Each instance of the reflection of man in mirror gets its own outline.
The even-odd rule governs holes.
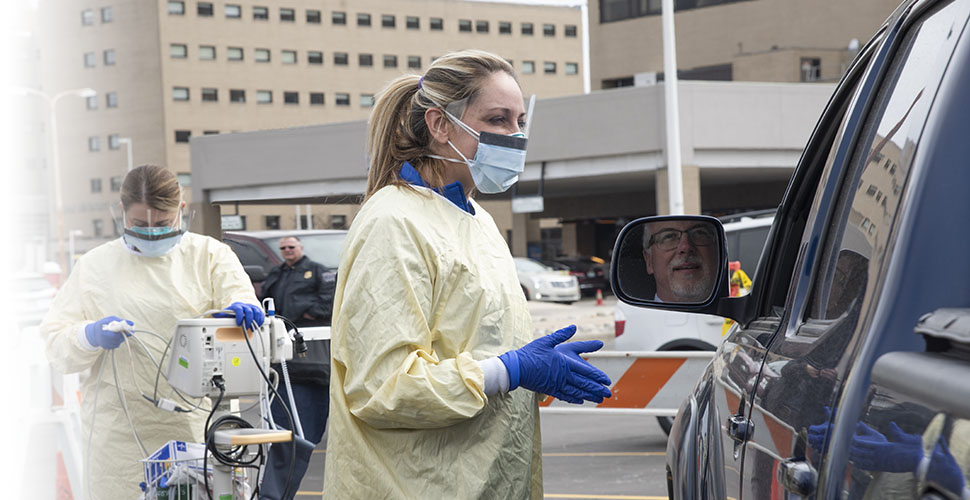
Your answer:
[[[647,273],[654,276],[657,288],[656,299],[665,302],[703,302],[710,296],[715,287],[718,241],[714,227],[710,223],[693,220],[672,220],[668,221],[653,222],[646,224],[643,237],[643,252]]]

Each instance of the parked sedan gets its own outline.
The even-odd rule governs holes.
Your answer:
[[[571,275],[576,277],[580,288],[581,294],[585,296],[595,295],[598,289],[605,294],[610,292],[609,273],[609,264],[602,259],[594,256],[561,256],[549,261],[542,262],[553,269],[566,271]]]
[[[519,280],[527,300],[538,300],[571,303],[580,299],[580,289],[576,277],[569,275],[563,271],[557,271],[537,261],[526,258],[516,257],[514,259]]]

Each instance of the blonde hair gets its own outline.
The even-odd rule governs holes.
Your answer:
[[[369,169],[365,199],[383,187],[390,185],[409,186],[399,175],[401,165],[406,161],[411,163],[429,187],[443,187],[442,174],[435,166],[435,162],[425,156],[430,154],[431,135],[425,120],[425,112],[431,108],[447,108],[453,104],[463,102],[466,107],[477,98],[486,79],[496,72],[505,72],[517,80],[514,68],[504,59],[487,51],[467,50],[447,54],[435,60],[423,76],[411,74],[395,78],[379,95],[369,121],[368,139]],[[451,108],[450,112],[460,118],[462,110]]]
[[[176,211],[181,203],[181,188],[178,183],[177,176],[170,171],[162,167],[153,165],[143,165],[133,169],[126,175],[121,188],[121,200],[123,209],[127,211],[135,203],[145,203],[151,209],[159,211]]]

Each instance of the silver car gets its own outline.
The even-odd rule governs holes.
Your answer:
[[[568,275],[565,271],[557,271],[534,260],[520,257],[514,258],[519,281],[527,300],[538,300],[571,303],[580,299],[580,289],[577,279],[573,276]]]

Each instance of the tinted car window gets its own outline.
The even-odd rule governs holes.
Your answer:
[[[312,260],[321,264],[330,269],[336,269],[339,265],[340,253],[346,233],[342,233],[304,235],[300,236],[300,240],[304,247],[304,255]],[[274,237],[263,240],[281,260],[283,260],[279,250],[279,238]]]
[[[882,260],[871,260],[887,248],[889,235],[931,102],[950,56],[955,38],[954,17],[965,19],[965,4],[952,3],[912,26],[902,42],[898,58],[889,69],[886,77],[889,83],[881,89],[852,163],[861,166],[854,178],[843,186],[841,217],[834,217],[828,230],[830,241],[827,245],[809,311],[812,318],[835,319],[849,310],[850,303],[862,295],[870,276],[878,272]]]
[[[253,244],[236,240],[227,239],[223,241],[229,245],[238,257],[241,263],[245,266],[254,265],[262,267],[268,273],[273,265]]]

